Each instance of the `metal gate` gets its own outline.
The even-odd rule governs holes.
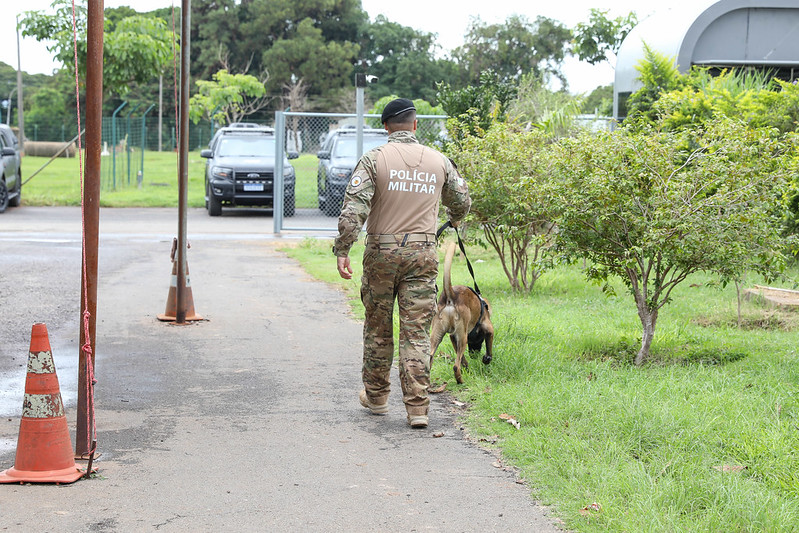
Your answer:
[[[357,114],[277,112],[275,122],[276,146],[274,190],[284,192],[275,194],[274,217],[274,233],[291,230],[337,233],[337,224],[345,189],[351,173],[361,154],[387,141],[387,134],[381,124],[379,115],[369,114],[363,115],[362,128],[357,128]],[[446,116],[430,115],[418,115],[417,137],[422,144],[440,149],[446,134]]]

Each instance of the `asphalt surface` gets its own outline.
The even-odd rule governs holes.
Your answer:
[[[188,326],[169,325],[154,318],[165,310],[171,271],[170,246],[177,229],[177,211],[172,209],[102,209],[96,352],[96,402],[99,449],[98,476],[69,485],[0,485],[0,531],[361,531],[559,531],[511,470],[503,467],[499,458],[468,440],[458,422],[459,408],[445,395],[433,396],[428,430],[411,430],[406,422],[395,368],[388,417],[373,416],[358,404],[360,385],[361,324],[350,315],[343,293],[310,277],[275,247],[281,241],[305,237],[305,233],[272,234],[272,219],[261,212],[209,218],[203,210],[190,210],[188,218],[190,279],[196,311],[208,320]],[[74,444],[81,246],[79,208],[22,207],[0,214],[0,471],[13,466],[32,323],[47,324]]]

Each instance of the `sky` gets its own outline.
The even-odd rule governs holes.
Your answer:
[[[502,23],[512,14],[523,15],[532,21],[540,15],[559,21],[570,29],[580,22],[587,22],[590,9],[595,8],[609,11],[607,16],[614,18],[635,11],[640,21],[668,4],[673,9],[695,4],[697,0],[672,0],[668,3],[661,0],[557,0],[546,2],[532,2],[528,0],[460,0],[453,2],[446,0],[405,0],[401,2],[391,2],[384,0],[362,0],[362,6],[372,20],[379,14],[385,15],[390,21],[438,35],[437,41],[445,53],[461,44],[471,19],[475,16],[488,23]],[[16,16],[30,10],[52,12],[49,7],[53,0],[26,0],[19,4],[6,1],[0,21],[0,60],[16,68],[17,60]],[[612,83],[614,74],[613,65],[606,63],[595,67],[571,58],[566,60],[563,70],[572,93],[588,93],[596,87]],[[59,66],[52,61],[52,56],[43,43],[20,36],[20,45],[22,70],[31,73],[50,73]],[[173,0],[104,0],[104,7],[128,5],[141,12],[173,6]],[[0,87],[0,98],[4,97],[4,88]],[[182,5],[180,0],[174,0],[176,6]]]

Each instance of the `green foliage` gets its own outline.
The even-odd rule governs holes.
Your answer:
[[[607,60],[610,53],[615,55],[627,35],[638,22],[636,14],[632,12],[625,16],[612,19],[607,18],[608,10],[591,8],[589,18],[589,22],[579,23],[573,31],[572,51],[581,61],[585,61],[591,64],[596,64]]]
[[[360,46],[352,42],[325,41],[322,30],[315,26],[312,19],[306,17],[299,24],[294,34],[288,37],[279,39],[267,50],[262,55],[262,63],[275,84],[282,86],[297,78],[303,79],[308,85],[308,95],[319,95],[335,89],[351,85],[352,67]]]
[[[374,22],[365,27],[361,41],[361,56],[363,60],[356,69],[378,77],[379,81],[366,87],[370,98],[379,99],[392,94],[401,94],[408,98],[434,101],[436,97],[435,84],[443,80],[454,81],[457,67],[451,60],[435,58],[437,47],[434,34],[426,33],[391,21],[379,14]]]
[[[670,301],[673,289],[695,271],[715,272],[725,280],[739,279],[747,269],[775,276],[783,265],[782,244],[773,209],[773,198],[783,189],[787,176],[787,147],[765,130],[751,130],[741,123],[727,119],[710,121],[704,127],[688,129],[679,134],[646,127],[621,129],[609,134],[587,135],[561,141],[555,156],[561,180],[555,202],[561,210],[558,220],[561,250],[590,263],[588,277],[605,284],[610,276],[620,276],[633,296],[645,331],[636,364],[647,358],[659,310]]]
[[[608,85],[595,88],[591,93],[587,95],[582,103],[581,112],[591,114],[596,113],[601,116],[613,116],[613,84]]]
[[[452,152],[453,159],[458,163],[460,173],[468,180],[472,203],[470,218],[481,225],[486,239],[497,253],[513,291],[530,291],[550,262],[547,251],[554,240],[553,205],[549,198],[552,192],[551,163],[549,156],[550,138],[538,129],[524,131],[510,124],[498,122],[491,126],[484,136],[470,136],[465,138],[461,146]]]
[[[524,74],[531,73],[541,77],[547,74],[555,76],[565,84],[565,80],[560,69],[560,65],[565,57],[567,45],[571,38],[571,32],[559,22],[540,16],[532,23],[524,16],[510,15],[503,24],[486,24],[478,17],[472,19],[466,35],[464,44],[453,51],[453,56],[465,70],[465,84],[475,84],[482,81],[483,72],[493,70],[501,81],[518,81]]]
[[[422,144],[435,146],[440,144],[442,135],[443,122],[424,120],[426,121],[419,121],[416,137]],[[414,99],[413,102],[418,115],[433,115],[444,116],[445,112],[441,106],[434,106],[425,100],[419,99]],[[387,104],[400,96],[393,94],[379,99],[368,113],[380,115]],[[381,128],[384,126],[380,123],[380,119],[373,118],[368,120],[369,125],[374,128]]]
[[[768,73],[738,70],[724,71],[714,76],[706,69],[694,68],[684,79],[684,85],[680,88],[664,94],[652,105],[652,110],[668,128],[678,129],[693,124],[699,124],[720,116],[739,119],[754,127],[775,128],[783,133],[794,131],[799,120],[799,88],[794,84],[772,79]]]
[[[580,113],[580,100],[563,91],[554,92],[545,87],[542,81],[531,73],[521,79],[516,97],[508,107],[508,114],[509,120],[527,124],[539,128],[552,137],[559,137],[568,135],[575,130],[574,117]]]
[[[644,85],[629,97],[627,103],[628,111],[627,116],[636,120],[644,120],[651,123],[655,121],[657,117],[656,113],[653,109],[653,105],[663,94],[677,89],[683,86],[684,80],[673,59],[665,56],[654,50],[644,43],[644,59],[635,67],[641,75],[639,79]]]
[[[189,115],[192,121],[196,124],[203,118],[208,118],[224,125],[239,121],[263,103],[266,90],[263,82],[253,76],[245,74],[230,74],[225,70],[221,70],[213,75],[213,81],[197,80],[199,92],[191,97]]]
[[[165,22],[158,18],[135,15],[121,19],[104,32],[103,69],[103,83],[106,93],[127,94],[131,83],[147,83],[157,77],[173,59],[173,37]],[[56,10],[56,14],[46,14],[42,12],[28,11],[20,22],[23,35],[54,43],[47,47],[67,69],[74,72],[74,48],[72,3],[67,0],[55,0],[52,5]],[[77,38],[78,71],[81,79],[85,79],[87,50],[86,33],[87,12],[84,1],[75,7]]]
[[[478,136],[489,129],[494,121],[503,122],[507,117],[507,108],[517,93],[516,85],[502,80],[500,75],[489,69],[482,73],[478,84],[468,86],[462,89],[455,89],[446,83],[439,83],[438,88],[438,98],[439,104],[450,118],[447,127],[450,137],[456,144],[461,142],[466,136]]]

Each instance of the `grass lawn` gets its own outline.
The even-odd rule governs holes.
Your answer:
[[[505,461],[517,467],[537,499],[550,506],[569,529],[579,531],[675,532],[796,531],[799,525],[799,318],[796,313],[771,310],[749,303],[744,305],[743,328],[737,328],[735,287],[722,288],[709,276],[694,276],[674,291],[673,302],[661,311],[653,347],[653,359],[641,368],[631,365],[640,337],[640,325],[633,300],[619,282],[615,287],[618,296],[606,297],[598,287],[585,282],[579,266],[561,267],[542,276],[530,295],[513,295],[492,250],[468,249],[481,288],[494,307],[493,321],[497,332],[493,362],[485,367],[479,358],[472,359],[463,385],[456,385],[452,372],[452,348],[446,339],[433,364],[432,378],[469,406],[464,412],[470,434],[484,445],[501,449]],[[348,293],[356,316],[363,317],[357,282],[338,279],[328,242],[309,240],[287,249],[313,276],[342,286]],[[470,285],[471,279],[462,259],[456,258],[452,282]],[[362,247],[353,249],[354,268],[359,268]],[[509,416],[519,422],[519,429],[505,421]]]
[[[144,158],[142,188],[137,188],[135,171],[128,185],[126,172],[122,171],[124,160],[118,156],[119,168],[116,188],[112,187],[110,155],[102,159],[103,176],[100,203],[102,207],[176,207],[178,203],[178,158],[176,152],[164,152],[146,151]],[[23,186],[22,200],[25,205],[80,205],[80,177],[79,162],[77,158],[57,158]],[[317,207],[316,182],[317,157],[313,154],[305,154],[291,162],[296,172],[296,207]],[[204,183],[205,159],[201,158],[198,151],[191,151],[189,155],[188,179],[188,207],[204,207]],[[50,160],[46,157],[24,156],[22,164],[23,183]]]

